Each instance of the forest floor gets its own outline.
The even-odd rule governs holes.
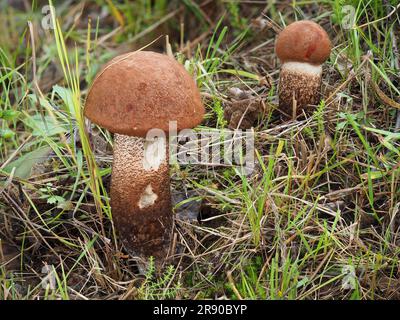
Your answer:
[[[0,3],[0,299],[391,299],[400,298],[400,129],[399,6],[397,1],[366,0],[292,1],[195,1],[191,0],[89,1],[54,1],[56,24],[49,13],[46,1],[8,0]],[[124,251],[113,227],[108,194],[112,161],[112,134],[86,121],[82,114],[85,98],[96,73],[113,56],[145,47],[149,50],[173,54],[196,78],[207,113],[200,129],[222,130],[237,125],[224,116],[225,111],[241,102],[258,106],[257,112],[245,119],[253,125],[256,151],[254,171],[246,176],[235,166],[189,165],[171,165],[171,178],[175,202],[176,223],[174,238],[176,251],[160,274],[151,267],[140,275],[134,259]],[[324,65],[321,103],[309,114],[287,119],[277,108],[277,88],[280,64],[274,52],[275,37],[290,21],[312,19],[327,31],[332,41],[332,54]]]

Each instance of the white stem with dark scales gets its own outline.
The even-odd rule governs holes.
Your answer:
[[[171,204],[169,169],[167,151],[165,139],[154,141],[148,141],[143,138],[115,134],[114,141],[114,154],[111,187],[111,203],[113,219],[118,233],[126,249],[132,254],[146,260],[152,255],[159,262],[164,260],[168,252],[170,244],[173,222]]]
[[[322,74],[322,65],[315,65],[307,63],[293,62],[287,62],[282,65],[280,74],[279,87],[279,108],[290,116],[292,116],[294,112],[296,115],[300,114],[302,110],[307,108],[310,105],[315,105],[319,103]]]

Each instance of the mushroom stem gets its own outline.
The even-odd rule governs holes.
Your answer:
[[[169,168],[165,138],[154,142],[142,138],[115,134],[114,139],[114,154],[111,187],[111,204],[114,223],[125,247],[130,253],[144,260],[153,256],[159,264],[166,258],[169,249],[173,223],[170,191]]]
[[[307,108],[310,105],[315,105],[319,103],[322,74],[322,65],[316,65],[300,62],[287,62],[282,65],[280,74],[279,87],[279,107],[289,115],[295,114],[296,115],[300,114],[302,110]],[[295,107],[294,111],[294,101],[296,102]]]

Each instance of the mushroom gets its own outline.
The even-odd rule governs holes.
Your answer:
[[[0,238],[0,273],[3,266],[5,271],[14,271],[18,270],[19,266],[19,262],[20,262],[18,258],[19,257],[19,253],[17,249],[9,244],[5,242]]]
[[[292,23],[285,28],[278,36],[275,47],[276,53],[282,64],[281,68],[279,84],[279,105],[280,109],[290,115],[298,115],[310,105],[315,105],[319,103],[322,77],[322,65],[329,57],[331,50],[331,43],[328,35],[324,29],[314,22],[305,20]]]
[[[88,119],[114,133],[113,160],[110,195],[113,221],[121,240],[128,252],[144,260],[153,256],[158,264],[166,258],[170,246],[173,223],[170,189],[168,151],[165,135],[154,139],[146,138],[147,133],[154,128],[160,129],[162,133],[168,134],[170,121],[176,121],[178,130],[195,127],[203,120],[204,110],[196,83],[183,66],[173,59],[165,55],[148,51],[137,51],[119,56],[110,61],[96,77],[86,99],[84,114]]]

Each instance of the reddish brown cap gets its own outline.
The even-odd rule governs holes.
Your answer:
[[[116,57],[110,61],[96,77],[87,97],[84,112],[85,116],[95,123],[107,129],[112,132],[126,135],[144,137],[149,130],[155,128],[168,132],[169,126],[169,121],[177,121],[178,130],[194,127],[201,123],[204,113],[204,109],[196,83],[182,65],[173,59],[165,55],[148,51],[136,51]]]
[[[328,59],[331,49],[331,43],[328,35],[324,29],[315,22],[303,20],[292,23],[285,28],[278,36],[275,47],[276,54],[282,63],[290,61],[295,62],[306,62],[319,65]]]

